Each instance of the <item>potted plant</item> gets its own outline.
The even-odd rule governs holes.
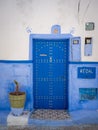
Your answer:
[[[22,114],[23,112],[25,101],[26,97],[26,93],[24,92],[20,92],[19,89],[19,83],[15,80],[14,79],[15,87],[15,91],[14,92],[10,92],[9,95],[10,102],[11,106],[11,111],[13,115],[18,116]]]

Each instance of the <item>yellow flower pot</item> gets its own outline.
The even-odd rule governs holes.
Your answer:
[[[10,102],[11,106],[12,113],[15,115],[19,115],[22,114],[24,107],[26,97],[26,93],[24,92],[17,92],[19,93],[14,92],[10,92],[9,95]]]

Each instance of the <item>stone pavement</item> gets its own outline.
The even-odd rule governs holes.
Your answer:
[[[19,125],[20,126],[15,126],[15,123],[14,126],[7,126],[7,119],[8,115],[10,112],[9,113],[4,111],[0,111],[0,130],[98,130],[98,111],[96,110],[79,110],[75,111],[69,112],[70,117],[65,119],[59,118],[57,121],[57,116],[53,119],[52,118],[44,119],[45,118],[41,119],[31,118],[32,114],[31,115],[28,120],[28,125],[24,126],[26,125],[21,126]],[[57,113],[59,112],[56,112],[57,115],[58,115]],[[52,113],[51,111],[50,113]],[[53,116],[55,116],[54,114]]]
[[[37,126],[31,125],[33,126],[14,126],[6,127],[4,126],[0,127],[0,130],[98,130],[98,125],[87,125],[73,126],[60,126],[58,127],[54,126],[56,127],[52,126]]]
[[[34,119],[38,119],[45,120],[45,119],[52,120],[63,120],[71,118],[70,117],[70,116],[66,110],[60,110],[46,109],[38,109],[31,113],[31,114],[30,118]]]
[[[30,116],[28,123],[30,125],[38,125],[45,126],[43,125],[48,126],[70,126],[85,125],[96,125],[94,124],[98,125],[98,111],[96,110],[79,110],[75,111],[69,112],[70,118],[62,119],[64,120],[60,119],[62,120],[52,119],[52,120],[48,118],[47,119],[43,119],[31,118]],[[55,116],[54,114],[53,116]]]

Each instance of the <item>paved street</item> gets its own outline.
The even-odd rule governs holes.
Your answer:
[[[50,126],[52,127],[48,126],[23,126],[25,127],[19,126],[14,126],[6,127],[4,126],[0,127],[0,130],[98,130],[98,125],[86,125],[82,126],[83,125],[79,126],[64,126],[56,127]]]
[[[98,130],[98,113],[97,109],[96,111],[85,110],[81,110],[70,112],[69,113],[70,117],[64,119],[65,115],[69,116],[66,113],[63,117],[62,114],[65,111],[60,112],[62,117],[61,118],[58,115],[58,113],[58,111],[53,112],[45,110],[43,115],[43,111],[44,110],[40,111],[39,110],[34,112],[37,114],[39,114],[40,118],[41,116],[47,118],[44,116],[50,115],[51,119],[43,119],[45,118],[41,119],[42,118],[38,119],[38,116],[36,120],[36,116],[34,115],[31,114],[28,120],[28,125],[24,126],[25,125],[21,126],[7,126],[7,117],[9,113],[9,112],[3,111],[1,112],[0,110],[0,130]],[[55,118],[52,119],[51,113],[52,114],[53,114],[54,117],[55,116]],[[47,115],[45,112],[45,111],[47,111]],[[55,113],[57,114],[56,116],[54,114]],[[56,118],[58,117],[60,118],[59,119]],[[30,117],[32,116],[33,118]],[[34,116],[35,116],[35,118],[33,117]]]

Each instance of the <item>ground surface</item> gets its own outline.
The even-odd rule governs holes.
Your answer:
[[[63,110],[59,110],[45,109],[39,109],[37,110],[36,110],[33,112],[32,113],[30,117],[30,118],[35,119],[39,119],[46,120],[44,119],[53,120],[63,120],[71,118],[70,117],[69,113],[67,111]]]
[[[6,127],[4,126],[0,127],[0,130],[98,130],[98,125],[86,125],[82,126],[62,126],[58,127],[48,126],[23,126],[25,127],[21,126],[14,126]]]
[[[46,111],[41,110],[43,111],[36,110],[38,111],[34,111],[33,115],[32,112],[28,120],[28,125],[26,126],[7,126],[7,117],[9,113],[10,112],[4,111],[0,111],[0,130],[98,130],[98,111],[96,110],[81,110],[69,112],[67,115],[66,110],[64,114],[63,112],[65,111],[60,112],[56,111],[54,112],[44,110]],[[37,117],[34,115],[38,114]],[[68,116],[67,118],[65,117]],[[69,116],[70,114],[70,118]]]

